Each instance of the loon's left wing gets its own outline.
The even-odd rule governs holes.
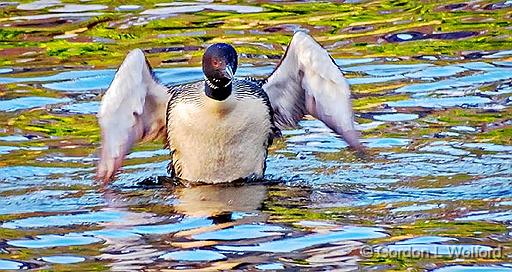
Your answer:
[[[312,37],[300,31],[295,33],[282,60],[263,86],[263,88],[268,95],[274,111],[275,121],[279,128],[295,127],[305,114],[309,114],[325,123],[330,128],[343,137],[350,146],[356,149],[362,149],[358,137],[359,133],[355,130],[353,112],[350,97],[350,91],[348,83],[338,67],[325,49],[320,46]]]
[[[97,167],[97,178],[106,182],[112,178],[121,166],[125,156],[137,142],[159,138],[165,136],[166,108],[170,95],[166,87],[162,85],[155,79],[143,52],[138,48],[129,53],[117,71],[111,84],[102,99],[98,116],[101,133],[101,154],[100,161]]]

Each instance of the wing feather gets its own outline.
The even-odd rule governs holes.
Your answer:
[[[299,31],[295,33],[282,60],[263,86],[268,95],[274,111],[276,124],[281,128],[295,127],[305,114],[309,114],[325,123],[330,128],[343,137],[350,146],[357,149],[362,148],[358,139],[359,133],[355,130],[353,113],[350,96],[350,89],[348,83],[340,70],[326,50],[319,45],[313,38],[304,32]]]
[[[99,123],[101,130],[101,150],[100,161],[97,167],[97,178],[106,181],[110,180],[121,166],[124,158],[134,144],[140,141],[159,138],[165,135],[165,111],[169,96],[166,87],[160,84],[155,79],[143,52],[139,49],[135,49],[128,54],[116,73],[110,86],[102,98],[98,116]]]

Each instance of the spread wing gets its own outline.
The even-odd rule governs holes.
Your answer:
[[[360,149],[361,145],[358,138],[359,134],[355,129],[351,102],[349,85],[338,67],[325,49],[320,46],[312,37],[301,31],[295,33],[282,60],[263,86],[268,95],[274,111],[276,124],[279,128],[295,127],[305,114],[309,114],[322,121],[330,128],[343,137],[346,142],[353,148]]]
[[[158,83],[155,79],[143,52],[138,48],[129,53],[117,71],[111,84],[102,99],[98,115],[99,123],[101,130],[101,150],[100,161],[97,167],[97,178],[106,181],[110,180],[121,166],[124,158],[134,144],[140,141],[156,139],[165,135],[165,113],[169,95],[166,87]]]

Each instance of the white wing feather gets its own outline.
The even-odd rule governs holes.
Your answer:
[[[101,155],[97,170],[97,178],[106,181],[112,178],[117,169],[121,167],[124,158],[134,144],[143,140],[150,140],[165,136],[165,111],[169,96],[166,87],[158,83],[154,78],[143,52],[139,49],[135,49],[128,54],[116,73],[112,82],[102,99],[98,115],[102,138],[101,147]]]
[[[348,83],[339,69],[325,49],[320,46],[312,37],[303,32],[296,32],[293,37],[281,62],[263,86],[268,95],[274,111],[276,124],[281,128],[294,127],[305,114],[309,114],[322,121],[330,128],[343,137],[350,146],[357,149],[361,148],[358,138],[359,133],[355,130],[353,112],[350,97],[350,89]]]

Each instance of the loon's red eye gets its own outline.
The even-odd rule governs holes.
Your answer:
[[[221,65],[221,61],[215,59],[213,60],[212,61],[212,65],[216,68],[220,66]]]

